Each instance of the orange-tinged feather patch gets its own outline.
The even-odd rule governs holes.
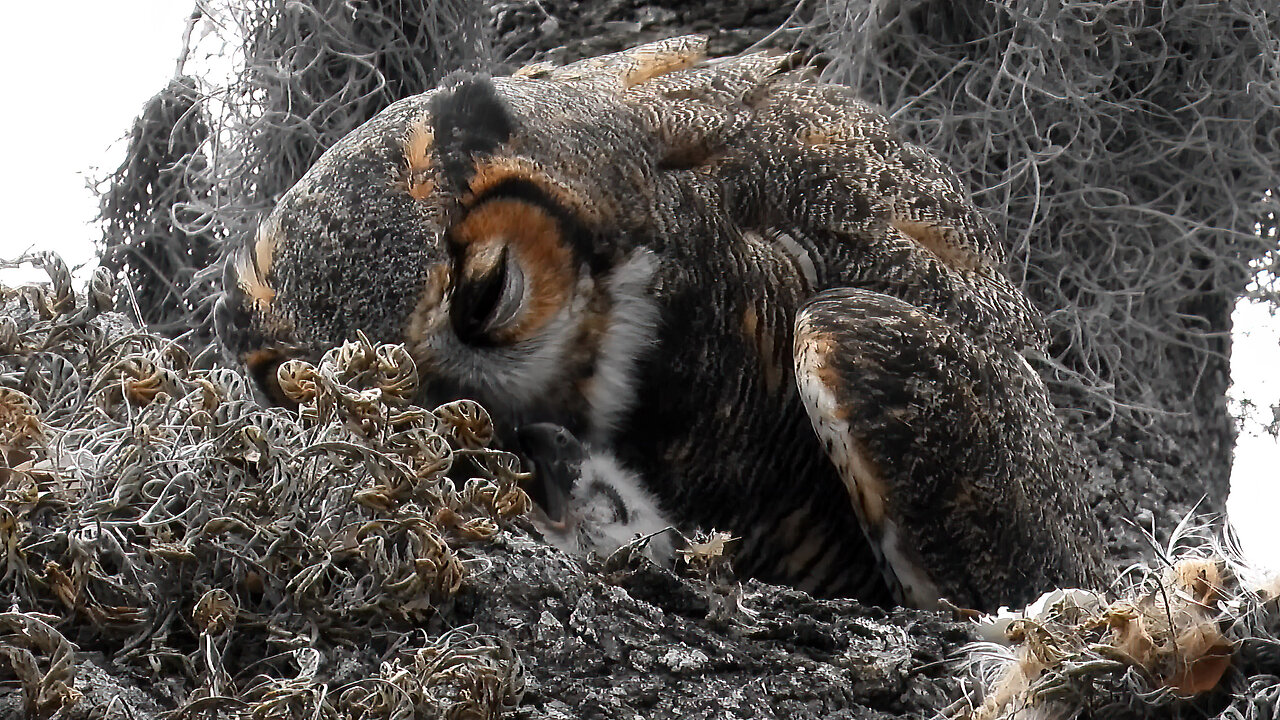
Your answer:
[[[495,187],[513,180],[528,183],[537,187],[556,203],[568,210],[588,224],[599,225],[615,221],[614,214],[598,203],[592,204],[562,185],[551,180],[529,160],[516,157],[487,158],[475,164],[475,172],[469,184],[469,193],[463,203],[473,203]]]
[[[515,323],[497,333],[495,339],[510,342],[526,339],[540,330],[562,307],[573,284],[572,255],[565,242],[559,222],[543,208],[523,200],[502,198],[486,202],[471,212],[452,232],[453,240],[463,246],[465,257],[462,273],[466,277],[483,275],[489,271],[504,245],[508,248],[511,262],[517,262],[526,279],[524,310]]]
[[[700,48],[688,48],[676,52],[666,51],[661,51],[639,55],[635,64],[627,68],[622,77],[623,87],[627,89],[641,84],[653,78],[690,67],[701,60],[705,55]]]
[[[258,273],[264,279],[270,271],[274,256],[279,240],[279,231],[278,224],[270,219],[260,230],[255,242],[254,251],[255,261]]]
[[[430,155],[434,140],[434,133],[424,120],[411,128],[404,145],[404,151],[406,166],[411,172],[429,170],[432,164]]]
[[[896,218],[891,221],[892,226],[918,243],[948,265],[968,270],[974,269],[977,265],[976,259],[969,253],[947,237],[943,229],[925,223]]]
[[[787,375],[791,360],[789,354],[785,359],[781,357],[778,339],[766,322],[762,324],[754,306],[749,304],[743,312],[742,325],[743,335],[749,345],[755,348],[760,371],[767,390],[771,393],[776,392]]]
[[[431,159],[431,151],[434,141],[434,134],[430,127],[423,120],[411,128],[404,144],[404,154],[406,170],[406,182],[409,194],[415,199],[420,200],[426,199],[434,192],[436,185],[433,175],[433,165]]]
[[[758,317],[753,305],[748,305],[744,311],[742,324],[744,336],[752,343],[757,342]]]
[[[840,386],[840,378],[828,364],[827,360],[836,350],[839,346],[835,338],[825,334],[813,333],[804,339],[804,351],[811,360],[807,369],[828,391]],[[847,414],[843,408],[837,407],[832,409],[832,419],[840,421],[847,421]],[[805,332],[808,328],[802,328],[801,333]]]
[[[863,439],[848,433],[848,408],[837,401],[818,407],[822,422],[845,427],[835,432],[844,436],[832,458],[839,467],[854,506],[870,527],[877,530],[882,528],[887,514],[888,492],[881,469],[867,449]],[[815,380],[831,398],[838,399],[842,395],[836,391],[845,383],[828,362],[840,348],[837,338],[829,333],[815,332],[808,322],[802,321],[797,330],[798,343],[796,347],[801,370]]]
[[[245,249],[240,251],[235,262],[238,285],[254,305],[264,313],[275,297],[275,291],[267,282],[267,276],[270,270],[279,240],[279,229],[274,220],[269,219],[260,227],[251,250]]]
[[[887,492],[879,467],[871,458],[864,445],[859,439],[853,437],[851,449],[853,468],[851,468],[857,477],[857,485],[855,502],[859,502],[863,511],[863,516],[873,528],[879,528],[883,526],[886,514],[886,502]]]
[[[545,77],[552,74],[557,67],[548,62],[540,61],[523,66],[512,73],[511,77],[525,79],[536,79]]]
[[[801,130],[798,135],[802,143],[810,145],[823,145],[840,143],[849,140],[852,136],[849,129],[840,127],[814,127]]]
[[[448,308],[445,302],[446,291],[451,281],[451,271],[447,263],[437,263],[430,269],[416,305],[406,329],[406,338],[411,349],[420,352],[426,339],[436,332],[447,320]],[[421,367],[427,364],[426,359],[419,354],[414,357]]]
[[[264,312],[274,299],[275,291],[259,278],[247,256],[243,254],[238,260],[236,266],[238,278],[238,285],[255,307]]]
[[[469,243],[466,249],[467,257],[462,269],[463,275],[463,281],[477,281],[481,278],[493,272],[503,257],[503,250],[507,243],[507,237],[499,234],[488,238],[478,239]]]
[[[408,181],[408,189],[410,196],[417,200],[425,200],[433,193],[436,187],[434,180],[428,177],[421,178],[411,175]]]

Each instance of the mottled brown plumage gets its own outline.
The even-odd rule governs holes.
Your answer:
[[[818,84],[787,56],[763,53],[704,61],[701,38],[679,38],[559,68],[537,66],[507,78],[452,76],[437,90],[397,102],[330,150],[282,199],[255,241],[230,260],[220,324],[224,339],[270,385],[274,363],[293,354],[313,354],[362,330],[373,339],[406,343],[433,401],[472,396],[488,406],[502,435],[533,421],[559,423],[639,476],[679,523],[727,530],[740,537],[738,571],[818,592],[933,606],[941,595],[961,605],[986,608],[1027,599],[1048,585],[1092,582],[1098,566],[1098,529],[1078,500],[1082,468],[1023,352],[1043,344],[1040,317],[1002,273],[1001,241],[951,172],[842,87]]]

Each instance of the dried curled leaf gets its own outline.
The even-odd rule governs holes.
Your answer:
[[[181,396],[181,384],[175,373],[147,355],[136,354],[126,356],[108,367],[95,383],[97,387],[106,387],[111,391],[104,396],[107,407],[112,406],[121,399],[136,407],[147,406],[163,394],[170,397]]]
[[[463,537],[470,540],[487,540],[497,535],[500,529],[496,522],[488,518],[472,518],[454,526],[455,530]]]
[[[55,314],[64,314],[69,312],[75,307],[76,299],[73,288],[71,274],[67,265],[57,253],[46,251],[39,251],[25,258],[38,266],[48,275],[52,288],[52,295],[50,299],[50,306]]]
[[[0,655],[7,658],[22,687],[25,710],[30,717],[46,717],[69,710],[81,700],[82,696],[74,687],[76,677],[75,648],[51,623],[55,618],[44,615],[11,611],[0,614],[0,629],[6,631],[0,637]],[[41,670],[42,661],[46,668]]]
[[[407,520],[398,522],[376,521],[368,523],[359,529],[354,538],[366,560],[383,580],[383,589],[401,597],[448,597],[458,591],[464,574],[463,566],[452,550],[430,522],[421,520]]]
[[[315,401],[317,390],[317,378],[314,366],[302,360],[292,359],[286,361],[279,366],[276,371],[279,388],[286,398],[293,402],[300,404],[309,403]]]
[[[401,455],[413,470],[415,476],[421,479],[438,478],[448,472],[452,465],[454,453],[448,442],[443,436],[431,431],[414,428],[393,434],[387,438],[387,446]]]
[[[727,551],[729,543],[738,539],[726,532],[720,531],[703,532],[699,531],[686,547],[677,551],[680,556],[695,572],[706,573],[718,565],[728,561]]]
[[[93,317],[100,313],[113,309],[115,305],[117,288],[114,274],[106,267],[100,266],[95,269],[88,286],[86,313],[88,317]]]
[[[408,352],[403,345],[393,345],[385,344],[377,347],[375,352],[376,362],[376,373],[373,379],[373,385],[382,391],[384,397],[398,405],[406,404],[414,398],[418,387],[418,375],[416,365]]]
[[[480,509],[499,519],[509,519],[526,514],[532,509],[532,501],[527,493],[515,482],[501,482],[483,478],[471,478],[464,486],[461,496],[462,501],[468,506]]]
[[[197,603],[193,613],[193,618],[202,633],[213,636],[219,635],[231,628],[235,621],[238,611],[235,601],[229,592],[220,588],[214,588],[203,594]]]
[[[452,719],[505,717],[515,711],[524,695],[526,683],[523,665],[509,645],[497,638],[477,637],[462,630],[453,630],[420,647],[407,650],[391,661],[382,665],[379,676],[368,682],[354,683],[343,691],[338,700],[339,707],[387,708],[387,714]],[[392,713],[391,708],[400,708],[399,713]]]
[[[28,285],[19,289],[19,293],[23,299],[28,309],[37,313],[41,320],[52,320],[56,314],[54,303],[45,288],[37,285]]]
[[[0,354],[15,354],[20,351],[21,339],[16,321],[8,315],[0,316]]]
[[[0,386],[0,452],[24,451],[41,438],[43,433],[39,416],[40,410],[39,405],[29,395],[12,388]]]
[[[356,341],[347,341],[340,346],[325,353],[321,362],[322,366],[327,365],[333,367],[343,380],[351,379],[370,369],[376,361],[376,349],[364,334],[360,333]]]
[[[525,512],[531,504],[518,483],[524,475],[515,456],[492,448],[493,424],[481,406],[464,400],[433,411],[413,405],[418,376],[411,357],[400,346],[373,345],[363,336],[314,365],[298,360],[281,363],[276,379],[300,412],[260,406],[241,372],[227,368],[201,369],[176,345],[132,328],[114,313],[94,313],[94,288],[75,307],[60,309],[43,289],[9,296],[19,322],[0,312],[0,332],[9,327],[15,358],[0,357],[0,373],[25,383],[20,391],[0,385],[0,442],[9,445],[0,474],[0,570],[15,596],[82,620],[90,641],[132,642],[124,660],[159,669],[190,693],[185,712],[252,700],[258,716],[294,717],[305,706],[324,716],[337,704],[325,655],[297,655],[317,625],[378,638],[398,637],[460,590],[468,570],[455,549],[459,544],[490,541],[503,532],[503,521]],[[446,714],[509,706],[513,664],[501,659],[491,669],[462,672],[470,652],[432,654],[440,662],[429,691]],[[58,686],[41,686],[46,660],[39,649],[16,641],[6,658],[25,670],[41,707],[52,707]],[[200,636],[198,653],[174,650],[159,629],[182,623],[177,608],[195,594],[189,624]],[[233,682],[222,661],[234,625],[236,653],[259,653],[261,674]],[[481,475],[458,492],[449,473]],[[23,297],[44,304],[40,318],[19,306]],[[296,677],[280,674],[295,655],[302,670]],[[476,658],[503,655],[487,644]],[[280,642],[295,652],[265,651]]]
[[[474,450],[489,447],[494,437],[494,429],[492,421],[487,411],[475,401],[465,399],[444,404],[436,408],[433,412],[442,422],[446,433],[460,448]]]
[[[222,390],[219,386],[209,379],[204,377],[196,377],[191,380],[198,386],[200,395],[199,401],[197,406],[199,410],[207,414],[213,414],[218,408],[226,399]]]
[[[1061,703],[1064,716],[1083,697],[1090,697],[1104,688],[1154,700],[1196,697],[1221,686],[1236,649],[1225,633],[1222,610],[1245,599],[1250,591],[1232,587],[1219,559],[1190,554],[1179,559],[1163,572],[1151,571],[1123,597],[1105,605],[1098,596],[1078,590],[1055,590],[1019,613],[1006,630],[1010,653],[981,656],[969,661],[981,671],[983,702],[949,715],[974,720],[1006,720],[1029,712],[1039,714],[1058,712],[1053,703]],[[1072,599],[1075,594],[1093,595],[1095,600],[1082,607]],[[1049,597],[1059,597],[1058,603],[1045,602]]]

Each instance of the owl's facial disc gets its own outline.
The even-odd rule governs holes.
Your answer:
[[[490,347],[515,344],[535,338],[565,305],[574,282],[573,260],[561,222],[546,207],[524,199],[500,197],[483,201],[471,210],[450,234],[449,239],[455,261],[454,282],[450,304],[450,319],[453,330],[462,342],[477,347]]]
[[[432,272],[406,335],[431,401],[443,401],[467,396],[482,401],[500,423],[544,419],[561,419],[559,411],[540,409],[548,398],[562,395],[575,369],[569,359],[582,336],[582,297],[590,293],[591,279],[583,274],[571,239],[576,228],[566,212],[534,190],[519,182],[506,184],[464,204],[462,216],[443,234],[449,258]]]

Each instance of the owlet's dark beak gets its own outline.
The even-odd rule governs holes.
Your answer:
[[[561,426],[551,423],[535,423],[520,427],[516,433],[517,451],[532,466],[534,478],[529,488],[530,496],[543,510],[551,524],[562,527],[566,522],[568,504],[575,485],[581,476],[582,467],[586,457],[586,450],[574,435]]]

